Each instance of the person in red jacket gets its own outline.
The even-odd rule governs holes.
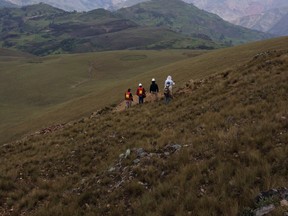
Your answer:
[[[138,96],[139,100],[139,104],[143,104],[144,103],[144,99],[146,96],[146,92],[144,88],[143,88],[141,83],[139,83],[139,87],[137,88],[136,95]]]
[[[130,87],[127,91],[126,93],[125,91],[125,97],[126,105],[126,109],[130,108],[132,104],[133,98]]]

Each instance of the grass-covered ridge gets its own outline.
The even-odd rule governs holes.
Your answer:
[[[187,79],[177,91],[173,100],[169,105],[164,105],[161,101],[134,107],[127,111],[115,113],[109,107],[100,111],[95,115],[68,124],[63,129],[53,133],[28,137],[17,142],[4,145],[0,149],[0,170],[1,214],[12,212],[16,215],[22,213],[38,215],[236,215],[248,208],[253,209],[254,198],[259,192],[274,188],[287,187],[288,168],[288,111],[287,90],[288,72],[288,49],[282,43],[287,44],[287,38],[267,42],[263,44],[250,44],[250,53],[258,46],[258,52],[241,56],[240,50],[249,46],[238,47],[239,62],[235,62],[233,66],[220,69],[215,73],[196,79],[190,74],[181,73]],[[211,53],[181,62],[182,70],[186,67],[197,73],[197,68],[202,60],[206,59],[206,65],[212,64]],[[272,215],[283,215],[287,208],[278,206]],[[188,62],[196,67],[188,67]],[[234,58],[230,49],[230,58]]]
[[[23,133],[32,132],[40,128],[55,124],[66,122],[88,114],[96,110],[111,104],[120,102],[123,96],[123,92],[130,86],[135,92],[138,83],[144,81],[140,76],[144,76],[148,83],[151,79],[150,75],[144,75],[151,71],[162,66],[185,59],[190,58],[189,55],[196,56],[204,52],[198,51],[187,51],[180,50],[170,51],[123,51],[92,53],[73,55],[60,55],[40,58],[31,56],[26,56],[20,53],[7,50],[3,50],[3,59],[0,55],[0,98],[1,103],[0,108],[0,143],[11,141],[11,139],[18,139]]]

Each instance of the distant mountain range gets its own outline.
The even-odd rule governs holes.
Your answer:
[[[231,0],[184,0],[190,3],[192,3],[199,8],[203,9],[210,12],[214,13],[218,15],[224,19],[231,22],[241,17],[249,16],[251,15],[260,14],[264,12],[272,9],[279,8],[288,7],[288,1],[286,0]]]
[[[276,8],[280,8],[288,6],[288,0],[240,0],[242,1],[236,0],[185,0],[183,2],[192,3],[199,8],[216,14],[228,21],[232,21],[241,17],[250,15],[259,14],[265,11]],[[80,0],[82,1],[76,0],[0,0],[1,1],[5,1],[21,6],[34,4],[42,2],[66,10],[89,11],[97,8],[112,9],[118,9],[122,7],[126,7],[134,5],[149,0]],[[166,1],[169,2],[169,0]]]
[[[109,50],[130,49],[165,49],[169,48],[186,49],[212,49],[244,43],[250,41],[261,40],[269,37],[269,35],[231,24],[225,21],[218,16],[199,9],[191,4],[188,4],[180,0],[153,0],[113,12],[103,9],[98,9],[87,12],[68,12],[42,3],[35,5],[18,8],[7,8],[0,10],[0,44],[6,48],[14,48],[37,55],[46,55],[56,53],[70,53]]]
[[[231,24],[225,21],[216,15],[199,9],[192,4],[189,4],[179,0],[153,0],[145,2],[129,7],[120,9],[116,12],[123,17],[131,20],[141,25],[163,27],[170,29],[176,32],[180,32],[187,35],[205,35],[216,41],[231,40],[240,42],[240,43],[248,40],[252,37],[256,39],[262,39],[264,35],[259,34],[259,32],[251,32],[250,30],[237,26]]]
[[[282,17],[280,21],[269,30],[270,33],[277,35],[283,36],[287,36],[288,34],[288,12],[286,15]]]
[[[284,26],[286,26],[287,17],[286,15],[288,12],[288,1],[286,0],[226,0],[184,0],[187,2],[192,3],[197,7],[218,15],[225,20],[237,25],[256,30],[273,34],[278,35],[288,35],[288,32]]]
[[[16,7],[18,6],[14,4],[7,0],[8,1],[4,0],[0,0],[0,8],[5,7]]]
[[[284,23],[285,19],[284,7],[288,7],[288,1],[286,0],[235,0],[182,0],[187,3],[192,3],[199,8],[218,15],[223,19],[237,25],[261,31],[275,34],[276,33],[282,35],[288,35],[288,32],[277,28],[277,22]],[[150,0],[73,0],[0,0],[0,7],[9,7],[22,6],[40,3],[43,2],[58,8],[68,11],[90,11],[98,8],[102,8],[113,11],[124,7],[129,7],[142,2],[148,1]],[[280,21],[283,17],[284,21]],[[170,0],[165,1],[169,2]]]
[[[278,35],[287,35],[288,32],[282,31],[286,28],[282,29],[283,25],[285,26],[285,22],[288,12],[288,7],[284,7],[286,8],[278,8],[266,11],[259,14],[256,14],[239,18],[233,21],[234,24],[243,26],[252,29],[258,30],[263,32],[267,32]]]

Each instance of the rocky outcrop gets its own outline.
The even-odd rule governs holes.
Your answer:
[[[272,189],[259,193],[255,199],[254,204],[255,208],[248,208],[243,211],[240,215],[250,215],[261,216],[266,215],[273,211],[277,208],[283,207],[287,208],[288,206],[288,189],[286,188],[280,188],[278,189]],[[288,215],[288,212],[285,212],[284,215]]]

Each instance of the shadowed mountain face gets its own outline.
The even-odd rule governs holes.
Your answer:
[[[288,35],[288,12],[286,15],[281,18],[281,20],[270,29],[269,32],[270,33],[277,35],[285,36]]]
[[[4,9],[0,10],[0,26],[2,47],[9,48],[16,48],[37,55],[46,55],[50,54],[84,52],[107,50],[128,49],[165,49],[169,48],[210,49],[229,46],[250,41],[260,40],[269,37],[268,35],[236,26],[224,21],[216,15],[201,10],[190,4],[185,3],[179,0],[170,0],[169,2],[161,0],[154,0],[114,12],[111,12],[104,9],[98,9],[87,12],[68,12],[42,3],[17,9]]]
[[[7,0],[0,0],[0,8],[5,7],[5,8],[10,7],[16,7],[18,6],[14,4]]]
[[[254,38],[255,40],[260,39],[265,37],[265,35],[255,31],[255,32],[231,24],[223,20],[218,16],[199,9],[192,4],[188,4],[179,0],[171,0],[167,1],[163,0],[150,0],[152,1],[142,3],[128,8],[124,8],[117,11],[118,14],[125,18],[130,19],[141,25],[152,26],[159,26],[171,29],[174,31],[183,33],[187,35],[200,34],[206,35],[212,39],[220,41],[231,40],[241,42]]]
[[[161,42],[165,42],[166,45],[161,45],[162,48],[172,47],[176,48],[197,47],[201,45],[201,43],[216,49],[218,45],[208,40],[200,39],[195,43],[189,38],[165,28],[147,27],[141,26],[133,21],[122,18],[109,11],[102,9],[98,9],[91,11],[82,13],[72,12],[67,12],[42,3],[17,9],[6,9],[0,10],[0,26],[2,46],[8,48],[17,48],[24,51],[38,55],[45,55],[55,53],[65,53],[84,52],[106,50],[148,48],[148,46],[156,46]]]

